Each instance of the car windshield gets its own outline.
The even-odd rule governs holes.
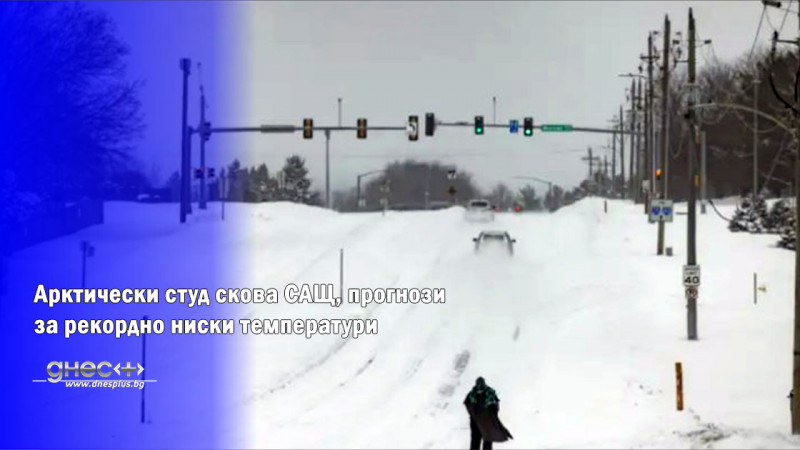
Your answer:
[[[492,240],[501,241],[505,240],[505,236],[504,235],[494,234],[486,234],[488,235],[484,235],[483,239],[486,240]]]
[[[489,206],[488,202],[484,201],[473,201],[470,203],[470,207],[477,208],[485,208]]]

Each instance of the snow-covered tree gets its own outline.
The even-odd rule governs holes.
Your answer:
[[[794,213],[786,200],[782,199],[774,203],[772,207],[763,222],[765,232],[770,233],[781,233],[784,226],[786,226]]]
[[[317,202],[318,194],[310,192],[311,183],[307,176],[308,170],[305,166],[305,160],[297,155],[292,155],[287,159],[283,168],[284,186],[279,191],[279,200],[308,204],[313,204]]]
[[[778,246],[784,248],[792,250],[796,250],[796,212],[794,207],[789,207],[789,214],[786,215],[786,222],[781,229],[781,238],[778,243]]]
[[[756,196],[744,196],[741,200],[733,217],[729,225],[729,229],[734,232],[745,231],[752,233],[760,233],[765,231],[764,223],[767,219],[768,213],[766,203],[762,197]]]

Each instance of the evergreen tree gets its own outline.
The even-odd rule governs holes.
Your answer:
[[[786,200],[782,199],[774,203],[763,223],[765,232],[772,233],[781,233],[783,227],[787,225],[791,218],[793,211],[789,206]]]
[[[536,193],[535,188],[528,184],[521,188],[520,189],[518,194],[519,200],[522,204],[526,210],[533,211],[541,209],[541,201],[536,197]]]
[[[745,231],[752,233],[760,233],[764,231],[764,223],[767,219],[768,213],[765,200],[759,196],[744,196],[741,200],[733,217],[729,225],[729,230],[734,232]]]
[[[784,248],[792,250],[796,250],[796,230],[795,226],[796,222],[796,213],[794,207],[789,208],[790,213],[786,215],[787,221],[781,230],[781,238],[778,243],[778,246]]]
[[[308,170],[305,166],[305,160],[297,155],[292,155],[287,159],[283,169],[285,186],[282,192],[282,196],[281,200],[299,203],[309,204],[316,200],[313,194],[309,192],[311,184],[307,177]]]

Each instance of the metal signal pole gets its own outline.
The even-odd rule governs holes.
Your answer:
[[[188,100],[188,79],[191,67],[191,60],[183,57],[180,61],[180,66],[183,76],[182,101],[181,141],[181,170],[180,207],[180,223],[185,223],[188,212],[189,176],[187,145],[187,140],[191,138],[188,132],[187,122]]]
[[[668,148],[668,135],[667,130],[668,108],[669,70],[670,20],[665,14],[665,23],[663,47],[662,88],[662,118],[662,130],[661,134],[662,142],[661,153],[660,157],[661,161],[660,167],[663,172],[661,179],[661,185],[659,194],[659,198],[666,198],[667,178],[666,168]],[[657,243],[657,255],[664,255],[665,225],[664,221],[659,221],[657,226],[658,230]]]
[[[697,148],[697,140],[699,136],[696,131],[694,104],[697,91],[696,82],[696,74],[695,23],[691,7],[689,11],[688,38],[689,53],[688,60],[688,74],[690,90],[690,95],[688,101],[688,114],[690,133],[690,141],[688,158],[689,182],[689,192],[687,229],[687,265],[692,266],[697,265],[696,246],[696,204],[698,175],[695,166],[695,156]],[[688,340],[698,340],[697,325],[697,297],[688,297],[687,315]]]

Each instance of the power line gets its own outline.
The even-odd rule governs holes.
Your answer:
[[[753,42],[751,48],[750,53],[748,57],[748,61],[751,61],[752,59],[753,52],[755,48],[760,32],[761,26],[763,22],[764,17],[766,13],[766,5],[763,5],[762,9],[762,13]]]

